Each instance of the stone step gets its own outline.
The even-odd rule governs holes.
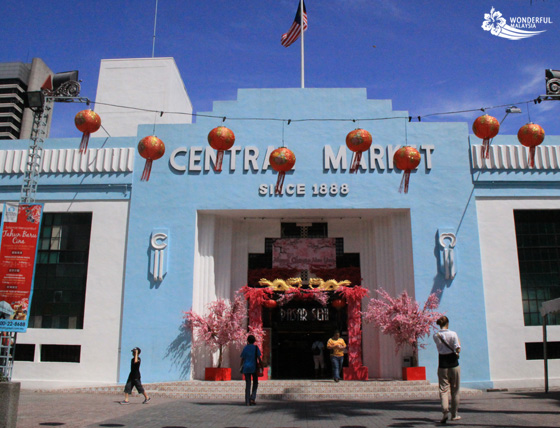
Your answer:
[[[258,393],[259,399],[272,400],[300,400],[304,401],[321,400],[389,400],[393,399],[438,398],[438,388],[436,384],[431,384],[427,381],[397,381],[393,380],[349,381],[342,381],[336,384],[332,380],[300,381],[267,380],[259,382],[259,388]],[[144,384],[146,390],[150,396],[158,396],[182,399],[211,400],[222,399],[238,400],[244,395],[245,382],[237,380],[215,382],[194,380],[182,382],[152,383]],[[112,385],[110,386],[91,387],[62,390],[58,392],[81,393],[99,393],[122,394],[124,385]],[[462,388],[461,392],[462,396],[482,395],[482,391]]]

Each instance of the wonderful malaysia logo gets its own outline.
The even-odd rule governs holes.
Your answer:
[[[547,24],[552,24],[551,17],[531,17],[527,16],[509,17],[509,26],[507,20],[503,17],[502,13],[496,10],[492,7],[490,13],[485,13],[482,27],[485,31],[489,31],[492,35],[513,40],[518,40],[535,36],[546,31],[547,30],[537,30],[537,25],[540,26]],[[535,31],[530,31],[534,29]]]

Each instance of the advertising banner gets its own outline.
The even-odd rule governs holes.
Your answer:
[[[336,268],[336,242],[334,238],[284,238],[273,241],[273,268],[295,268],[313,271],[313,269],[331,269]]]
[[[0,250],[0,331],[17,332],[25,332],[27,329],[30,304],[32,293],[39,234],[43,208],[43,204],[31,204],[5,203],[2,219]]]

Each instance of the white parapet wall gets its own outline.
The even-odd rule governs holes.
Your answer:
[[[107,59],[101,61],[96,98],[95,111],[100,115],[103,127],[96,133],[96,137],[104,137],[109,133],[111,137],[124,136],[137,136],[137,127],[141,124],[187,124],[192,123],[192,105],[175,62],[173,58],[140,58],[138,59]],[[152,110],[159,112],[179,112],[185,114],[156,113]]]

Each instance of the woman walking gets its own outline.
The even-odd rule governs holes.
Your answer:
[[[254,344],[256,340],[252,334],[247,337],[247,344],[244,348],[241,354],[241,370],[244,375],[246,384],[245,395],[245,402],[247,406],[252,405],[256,405],[256,397],[258,386],[258,381],[261,353],[258,347]],[[253,381],[252,392],[251,389],[251,379]]]
[[[442,316],[436,322],[441,329],[433,335],[433,337],[437,347],[439,356],[438,372],[439,386],[439,390],[443,415],[440,423],[446,423],[449,418],[449,412],[451,412],[451,420],[458,420],[462,418],[458,415],[460,380],[459,353],[461,349],[459,338],[455,332],[448,329],[449,321],[446,316]],[[451,398],[451,409],[449,406],[449,395]]]

